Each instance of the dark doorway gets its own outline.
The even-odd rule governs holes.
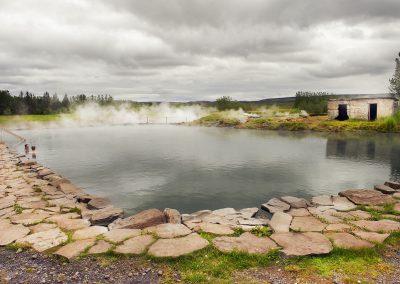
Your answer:
[[[339,104],[338,107],[338,115],[336,119],[341,121],[346,120],[350,119],[349,118],[347,112],[347,104]]]
[[[377,116],[377,104],[370,104],[369,107],[369,120],[372,121],[376,120]]]

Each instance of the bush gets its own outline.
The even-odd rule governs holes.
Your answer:
[[[312,115],[319,115],[326,114],[327,112],[327,106],[328,100],[332,95],[329,94],[325,92],[306,92],[300,91],[296,93],[295,104],[294,102],[294,107],[298,109],[308,111],[306,112]]]

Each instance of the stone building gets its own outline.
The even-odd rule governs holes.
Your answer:
[[[397,111],[398,107],[398,99],[391,97],[357,97],[351,98],[347,97],[347,98],[330,99],[328,102],[328,115],[330,119],[344,120],[351,119],[374,120],[385,117],[393,115]]]

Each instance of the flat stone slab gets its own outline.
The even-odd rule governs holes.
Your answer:
[[[146,232],[155,233],[158,237],[163,238],[174,238],[188,235],[193,232],[189,229],[189,228],[182,224],[178,224],[167,223],[163,224],[160,224],[156,226],[150,227],[143,230]]]
[[[315,232],[297,233],[290,232],[288,233],[275,233],[271,235],[271,239],[275,241],[279,246],[283,247],[282,251],[285,255],[290,256],[296,256],[313,255],[326,254],[332,251],[333,248],[331,243],[327,237],[320,233]]]
[[[252,207],[250,208],[244,208],[238,211],[238,212],[241,216],[242,217],[246,219],[249,219],[255,216],[255,215],[258,211],[259,209],[256,207]]]
[[[332,240],[334,246],[341,248],[349,249],[353,249],[370,248],[374,246],[375,245],[367,241],[357,238],[354,236],[348,233],[343,232],[339,232],[337,233],[327,233],[325,234],[328,238]]]
[[[129,239],[122,244],[116,247],[114,251],[118,253],[127,254],[133,254],[137,255],[142,254],[145,252],[149,245],[153,243],[155,240],[153,236],[149,235],[142,235]]]
[[[112,247],[113,246],[109,243],[103,240],[99,240],[96,244],[89,249],[88,253],[91,254],[99,254],[108,252]]]
[[[347,197],[335,196],[333,198],[332,196],[333,205],[333,209],[337,210],[338,211],[348,211],[356,209],[357,206],[346,198]]]
[[[57,214],[47,218],[46,221],[51,222],[58,222],[59,220],[68,219],[76,219],[80,218],[80,215],[74,212],[70,213],[60,214]]]
[[[86,228],[80,229],[74,232],[72,237],[74,240],[89,239],[95,238],[100,235],[105,233],[108,232],[108,228],[107,227],[99,226],[92,226]]]
[[[90,226],[90,222],[88,220],[80,219],[61,219],[56,221],[57,225],[62,229],[71,231],[72,230],[77,230],[85,228]]]
[[[46,231],[57,228],[56,224],[46,223],[39,223],[39,224],[32,226],[29,227],[30,230],[32,234]]]
[[[26,227],[22,225],[11,225],[7,226],[3,226],[3,227],[0,234],[0,246],[2,246],[10,244],[16,240],[20,239],[24,237],[29,234],[30,230]]]
[[[62,256],[68,259],[71,259],[77,257],[89,247],[94,245],[96,240],[92,239],[86,239],[84,240],[79,240],[68,244],[62,247],[54,253],[54,254]]]
[[[359,231],[354,231],[353,234],[362,239],[375,243],[383,243],[387,237],[388,238],[391,235],[387,233],[380,234],[382,233],[371,232]]]
[[[350,222],[355,225],[357,225],[356,226],[369,231],[378,232],[391,232],[400,231],[400,223],[392,220],[388,220],[384,219],[385,220],[373,221],[363,220]]]
[[[357,210],[353,211],[349,211],[348,213],[354,217],[358,219],[368,219],[372,218],[371,214],[365,211],[360,210]]]
[[[400,190],[400,183],[398,182],[389,181],[385,182],[385,185],[390,187],[396,190]]]
[[[308,205],[306,200],[302,198],[299,198],[291,196],[284,196],[280,198],[280,199],[285,202],[291,206],[291,208],[307,208]]]
[[[234,233],[234,232],[230,227],[225,225],[217,224],[203,222],[199,224],[199,228],[204,232],[213,234],[218,235],[230,235]]]
[[[290,209],[290,205],[287,203],[282,201],[277,198],[273,198],[268,201],[268,202],[261,205],[261,208],[270,212],[271,213],[273,213],[287,211]]]
[[[344,232],[349,231],[353,228],[351,226],[347,224],[337,223],[335,224],[329,224],[324,230],[324,232]]]
[[[48,213],[23,213],[12,216],[10,219],[12,223],[17,224],[30,225],[42,222],[44,220],[50,216],[52,214]]]
[[[269,224],[269,220],[263,219],[254,218],[251,218],[247,219],[239,219],[238,221],[239,225],[254,226],[264,226]]]
[[[76,196],[83,193],[81,189],[72,184],[68,182],[64,183],[61,183],[56,187],[65,194],[68,195]]]
[[[60,245],[68,240],[68,238],[66,234],[62,232],[59,228],[55,228],[57,229],[52,229],[32,234],[20,239],[15,242],[18,244],[27,245],[31,247],[38,252],[42,252]]]
[[[294,217],[289,228],[295,231],[302,232],[322,232],[325,228],[327,225],[323,223],[319,220],[316,218],[312,216],[308,216],[304,217]]]
[[[312,196],[311,203],[318,206],[332,206],[333,204],[332,197],[328,195],[322,195],[313,197]]]
[[[393,209],[398,212],[400,213],[400,203],[397,203],[395,204]]]
[[[111,205],[111,201],[110,200],[106,198],[105,198],[98,197],[91,199],[87,205],[89,209],[102,209],[107,207]]]
[[[349,200],[358,205],[382,205],[395,203],[395,198],[394,200],[391,196],[387,195],[375,190],[363,189],[352,189],[344,191],[343,191],[338,194],[341,196],[343,196],[348,198]]]
[[[213,215],[222,216],[223,216],[235,214],[238,212],[233,208],[223,208],[221,209],[213,210],[212,213]]]
[[[0,209],[4,209],[10,207],[11,207],[15,204],[16,200],[16,197],[12,195],[7,196],[2,198],[0,198]]]
[[[293,208],[291,209],[286,213],[292,216],[293,217],[299,217],[310,216],[311,214],[307,209],[303,208],[295,209],[297,208]]]
[[[376,185],[375,184],[374,189],[381,192],[385,194],[392,194],[398,191],[388,186],[383,184],[384,185]]]
[[[208,241],[202,238],[198,234],[194,233],[187,236],[181,238],[171,239],[160,239],[155,242],[148,250],[148,254],[157,257],[177,257],[188,254],[193,252],[204,248],[209,245]]]
[[[267,253],[273,249],[277,249],[278,247],[274,241],[267,237],[257,237],[252,234],[247,232],[238,237],[230,237],[224,236],[215,238],[212,242],[215,247],[219,250],[223,252],[230,252],[235,251],[244,252],[252,254],[260,254]]]
[[[119,243],[126,240],[127,239],[141,235],[141,232],[143,232],[139,229],[113,229],[103,234],[104,238],[108,241],[115,243]]]
[[[110,229],[122,228],[131,229],[141,229],[161,224],[166,222],[164,213],[157,209],[149,209],[143,211],[139,213],[124,219],[118,219],[109,225]]]
[[[290,215],[286,213],[282,212],[276,212],[272,217],[269,223],[269,225],[274,232],[278,233],[282,233],[289,232],[291,222],[292,222],[293,217]]]
[[[117,208],[113,206],[109,206],[107,207],[102,209],[96,210],[89,210],[85,213],[90,214],[89,219],[92,225],[97,225],[106,226],[111,223],[115,220],[122,217],[123,215],[123,210],[119,208]]]

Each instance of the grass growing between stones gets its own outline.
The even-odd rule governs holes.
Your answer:
[[[186,256],[176,259],[168,259],[160,260],[154,259],[158,262],[164,262],[172,268],[180,272],[182,279],[184,283],[218,283],[231,282],[232,273],[236,271],[253,267],[265,267],[273,263],[277,259],[279,254],[277,251],[273,251],[268,254],[258,255],[252,255],[238,252],[228,253],[222,253],[210,246],[200,251],[196,252],[191,255]],[[173,280],[169,279],[165,279],[165,283],[173,283]]]

